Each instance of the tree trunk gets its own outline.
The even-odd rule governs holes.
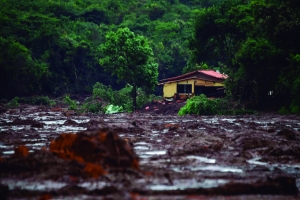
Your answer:
[[[133,84],[132,92],[133,104],[133,111],[136,111],[136,102],[137,93],[136,89],[137,91],[136,84]]]

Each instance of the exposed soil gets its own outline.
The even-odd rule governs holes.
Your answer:
[[[40,106],[21,105],[19,109],[5,109],[0,106],[0,199],[133,199],[137,200],[152,199],[287,199],[297,199],[300,187],[300,116],[291,115],[283,116],[271,114],[236,116],[188,116],[180,117],[176,114],[184,102],[169,103],[154,102],[143,107],[139,112],[130,114],[124,113],[105,115],[86,114],[80,115],[62,108],[51,108]]]

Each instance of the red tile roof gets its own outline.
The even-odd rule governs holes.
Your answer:
[[[212,70],[199,70],[199,72],[200,72],[213,77],[222,79],[226,79],[228,76]]]
[[[161,82],[165,82],[172,81],[184,78],[188,76],[192,76],[194,74],[200,73],[216,78],[226,80],[224,79],[228,78],[228,76],[220,73],[213,70],[199,70],[191,72],[178,76],[169,78],[161,80],[159,81]]]

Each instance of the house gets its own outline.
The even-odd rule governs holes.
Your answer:
[[[209,97],[219,97],[224,95],[224,81],[227,77],[227,75],[222,74],[213,70],[197,70],[189,73],[174,77],[165,79],[159,81],[159,85],[163,86],[163,97],[166,99],[172,98],[175,99],[186,99],[189,97],[196,95],[204,94]]]

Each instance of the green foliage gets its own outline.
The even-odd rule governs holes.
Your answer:
[[[253,110],[247,109],[239,105],[233,105],[238,103],[233,101],[226,98],[211,99],[207,98],[204,94],[200,94],[202,95],[192,97],[192,98],[187,101],[186,105],[181,108],[178,113],[179,117],[187,114],[208,115],[238,115],[253,114],[257,114],[257,112]]]
[[[99,113],[103,111],[102,103],[100,102],[95,98],[91,97],[86,100],[85,101],[81,107],[80,110],[82,112],[84,112]]]
[[[285,107],[281,107],[279,111],[278,112],[279,114],[284,115],[290,114],[290,111]]]
[[[163,16],[166,11],[166,7],[160,4],[154,3],[153,3],[149,5],[148,8],[148,12],[150,20],[156,20]]]
[[[6,104],[8,108],[15,108],[19,107],[19,98],[17,97],[15,97]]]
[[[113,90],[110,86],[106,86],[100,83],[96,83],[94,86],[93,91],[93,98],[99,98],[105,102],[110,105],[117,106],[120,110],[122,107],[122,111],[129,112],[133,111],[132,110],[132,104],[131,100],[132,90],[132,86],[128,85],[125,87],[119,90]],[[142,88],[138,88],[137,91],[137,108],[141,108],[143,106],[147,103],[152,101],[152,100],[156,98],[156,96],[154,95],[148,95],[144,90],[143,92]]]
[[[57,104],[56,103],[53,99],[52,101],[48,96],[31,96],[33,97],[21,98],[20,97],[19,102],[26,103],[32,105],[47,105],[51,107]]]
[[[31,97],[16,97],[12,99],[8,104],[7,102],[8,107],[13,108],[15,108],[19,106],[19,103],[21,103],[33,105],[46,105],[51,107],[57,104],[56,103],[53,99],[52,101],[48,96],[33,96]]]
[[[153,90],[157,84],[158,70],[158,64],[154,62],[152,48],[150,47],[146,38],[142,36],[136,35],[127,28],[121,28],[114,32],[109,32],[106,36],[106,42],[100,46],[101,48],[105,56],[105,57],[100,59],[100,63],[104,68],[105,70],[109,72],[113,75],[117,76],[119,81],[125,81],[133,86],[132,91],[133,105],[133,109],[136,110],[136,105],[137,87],[142,87],[147,90]]]
[[[15,96],[45,95],[56,96],[68,93],[83,93],[90,92],[92,87],[97,81],[101,80],[102,84],[111,85],[112,90],[124,86],[117,84],[116,79],[123,80],[133,86],[134,91],[139,87],[146,91],[156,85],[157,77],[161,79],[179,75],[183,72],[197,70],[200,63],[205,63],[210,67],[219,67],[220,71],[228,74],[229,78],[226,82],[227,93],[237,101],[256,107],[264,108],[268,103],[267,93],[274,90],[273,99],[290,110],[297,113],[297,107],[293,101],[299,99],[300,77],[299,57],[300,53],[299,27],[300,15],[298,2],[294,0],[281,1],[277,0],[234,0],[230,1],[212,0],[149,0],[145,1],[111,0],[65,0],[55,1],[51,0],[27,1],[6,0],[0,2],[0,48],[6,50],[0,52],[0,97],[10,99]],[[131,54],[140,53],[128,61],[135,67],[140,66],[141,70],[130,70],[125,68],[125,57],[117,47],[112,47],[113,53],[118,52],[115,60],[122,66],[115,71],[116,77],[111,78],[111,72],[115,66],[113,61],[110,69],[106,71],[100,67],[99,60],[108,56],[99,46],[104,45],[106,33],[111,32],[118,33],[118,29],[127,27],[134,31],[132,42],[121,44]],[[140,54],[146,53],[146,49],[151,49],[150,58],[146,64],[139,63],[146,59]],[[146,41],[141,51],[133,41],[142,43]],[[142,80],[128,81],[128,77],[132,79],[138,77]],[[132,37],[132,33],[121,30],[126,35]],[[106,63],[105,69],[109,68],[110,62]],[[135,96],[138,91],[128,96]],[[128,72],[136,71],[136,75]],[[147,74],[144,78],[141,74]]]
[[[64,100],[64,103],[68,105],[69,105],[69,109],[72,110],[77,110],[78,106],[77,108],[77,104],[76,101],[71,99],[68,95],[66,95],[63,100]]]
[[[297,25],[300,18],[300,12],[294,1],[290,1],[286,2],[269,0],[265,1],[253,0],[248,1],[240,0],[233,1],[222,1],[214,6],[199,10],[196,16],[194,36],[190,41],[190,47],[193,53],[188,65],[194,66],[198,63],[205,62],[213,66],[219,65],[221,70],[230,76],[226,82],[227,94],[236,100],[253,108],[267,109],[267,107],[284,106],[297,113],[298,109],[297,105],[290,103],[299,98],[300,88],[299,68],[300,64],[298,57],[300,50],[299,40],[295,37],[300,34],[300,27]],[[274,103],[270,103],[270,97],[268,93],[273,90],[272,99]]]
[[[104,71],[99,65],[99,59],[105,56],[98,46],[104,42],[106,33],[110,31],[116,32],[120,28],[129,28],[137,34],[148,38],[148,46],[153,48],[152,63],[159,63],[159,78],[164,78],[179,75],[186,64],[190,54],[188,47],[188,42],[193,30],[193,10],[199,10],[200,1],[192,1],[184,5],[179,0],[161,1],[105,0],[101,1],[95,0],[65,0],[55,1],[51,0],[29,1],[0,1],[0,24],[1,28],[0,37],[0,47],[7,50],[0,53],[0,92],[4,99],[19,96],[38,95],[42,94],[59,96],[68,93],[85,93],[87,88],[92,88],[95,82],[100,80],[104,85],[110,85],[114,88],[120,88],[116,83],[116,78],[111,78],[109,73]],[[157,66],[152,66],[151,71],[156,71]],[[151,84],[150,80],[144,81]]]
[[[194,71],[199,70],[204,70],[213,69],[211,68],[205,63],[200,63],[200,65],[198,64],[193,65],[189,63],[188,64],[186,67],[184,67],[182,72],[183,74]]]
[[[203,94],[201,94],[201,95],[193,97],[190,99],[188,99],[186,105],[180,109],[178,115],[180,116],[188,114],[208,115],[213,115],[218,113],[218,106],[217,101],[209,99]]]
[[[298,99],[293,99],[290,105],[290,107],[291,113],[296,114],[300,114],[300,98]]]
[[[123,110],[122,106],[116,106],[112,104],[108,104],[110,105],[107,105],[104,109],[105,114],[112,114],[122,112]]]
[[[248,38],[236,54],[236,61],[239,65],[244,74],[241,78],[239,75],[240,74],[232,75],[231,79],[232,78],[240,81],[240,86],[242,83],[245,92],[241,94],[240,98],[248,100],[251,104],[255,106],[259,105],[262,98],[266,98],[269,91],[273,90],[277,80],[279,70],[276,70],[281,66],[278,66],[278,58],[281,52],[272,45],[270,44],[268,40],[259,38],[254,39]]]
[[[52,106],[56,104],[55,101],[51,100],[50,100],[48,96],[36,96],[38,97],[34,97],[33,102],[35,105],[48,105]]]
[[[3,95],[7,96],[11,96],[15,94],[23,95],[27,95],[35,90],[39,90],[38,82],[43,76],[47,74],[47,70],[48,68],[47,64],[38,61],[33,58],[30,53],[30,50],[20,43],[15,41],[11,39],[6,39],[0,36],[0,48],[7,50],[0,52],[0,72],[1,70],[0,79],[0,91]]]
[[[132,110],[131,95],[132,88],[131,86],[127,86],[123,88],[120,90],[113,90],[111,86],[106,86],[100,83],[96,83],[93,88],[93,97],[96,98],[100,98],[106,102],[107,102],[114,105],[121,106],[123,107],[125,111],[130,111]]]

